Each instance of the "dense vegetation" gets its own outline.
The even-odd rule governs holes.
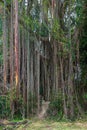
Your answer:
[[[87,111],[87,59],[87,12],[87,0],[0,0],[0,118],[27,118],[39,115],[43,101],[46,102],[50,101],[49,108],[47,112],[48,116],[53,118],[60,119],[64,118],[73,119],[83,117],[86,115]]]

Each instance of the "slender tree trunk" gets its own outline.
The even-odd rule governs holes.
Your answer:
[[[14,71],[14,67],[13,54],[14,56],[13,47],[13,2],[11,2],[11,26],[10,39],[10,84],[12,89],[13,85],[13,79]]]
[[[40,92],[39,94],[40,90],[40,55],[38,51],[37,53],[37,97],[38,101],[37,102],[38,106],[38,110],[37,112],[39,115],[40,107]]]
[[[68,97],[69,95],[68,99],[70,103],[69,102],[70,106],[70,110],[71,118],[73,118],[74,114],[74,110],[73,97],[74,92],[73,87],[73,70],[71,69],[73,69],[71,57],[71,53],[70,52],[69,63],[69,68],[68,81]]]
[[[14,12],[15,16],[14,25],[15,33],[14,31],[15,41],[14,40],[15,43],[15,83],[16,87],[17,97],[19,96],[19,51],[18,46],[19,48],[18,34],[18,0],[15,0],[14,3],[14,8],[15,6]]]
[[[25,41],[25,31],[22,31],[22,80],[23,94],[23,103],[25,106],[26,102],[26,90],[25,77],[25,43],[24,45]],[[25,118],[25,108],[23,105],[23,118]]]
[[[11,25],[10,38],[10,80],[11,92],[13,91],[14,85],[14,61],[13,58],[14,60],[13,54],[14,56],[13,45],[13,30],[14,32],[13,27],[13,1],[11,1]],[[10,98],[11,102],[11,109],[12,113],[11,111],[12,115],[12,119],[13,118],[14,110],[14,106],[12,96],[13,96],[12,93],[11,94],[11,100]]]
[[[61,74],[61,82],[62,90],[63,98],[63,102],[64,114],[67,119],[67,109],[66,102],[65,89],[65,84],[63,76],[63,64],[62,66],[63,62],[61,58],[60,56],[60,68],[61,72],[60,70]]]
[[[6,25],[7,27],[6,22],[6,16],[7,18],[6,13],[6,0],[4,0],[4,16],[3,29],[4,30],[3,35],[3,59],[4,71],[3,75],[4,81],[4,94],[6,92],[7,78],[7,30]]]
[[[73,87],[73,67],[72,54],[72,47],[71,34],[71,21],[70,17],[71,9],[71,0],[69,2],[69,21],[68,25],[69,31],[68,33],[69,37],[69,47],[70,45],[69,52],[69,67],[68,80],[68,100],[70,107],[70,112],[69,113],[71,117],[69,118],[73,118],[74,116],[74,110],[73,97],[74,92]]]
[[[31,73],[31,100],[32,104],[31,105],[32,109],[31,107],[32,114],[33,116],[33,104],[34,92],[34,69],[33,71],[34,67],[34,61],[33,63],[34,54],[33,49],[34,51],[34,47],[33,44],[35,43],[32,43],[31,48],[32,48],[31,51],[31,63],[30,67]]]
[[[58,66],[57,59],[58,61],[57,52],[57,44],[54,40],[54,86],[55,84],[54,88],[55,87],[54,89],[57,93],[58,91]]]
[[[27,47],[27,119],[29,116],[29,99],[30,85],[30,45],[29,34],[28,32],[28,36]]]

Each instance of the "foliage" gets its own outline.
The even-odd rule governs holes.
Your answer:
[[[11,112],[10,109],[10,100],[9,96],[5,95],[7,96],[3,95],[1,96],[0,97],[0,118],[5,118],[9,117]]]
[[[12,114],[11,109],[12,104],[14,107],[14,114],[13,112],[14,116],[13,114],[14,118],[22,118],[23,116],[23,110],[25,107],[25,103],[24,105],[23,98],[22,99],[21,94],[17,100],[16,92],[15,88],[13,89],[7,92],[9,93],[6,95],[4,95],[0,96],[0,118],[11,118],[11,112]]]
[[[52,97],[54,97],[51,101],[49,105],[48,116],[53,119],[58,119],[56,120],[62,119],[63,115],[63,106],[62,95],[60,94],[56,94],[56,96],[53,95]]]
[[[10,90],[8,94],[10,98],[11,103],[14,107],[14,116],[13,114],[14,118],[22,118],[23,116],[23,110],[25,109],[26,105],[25,106],[22,96],[21,97],[21,93],[17,99],[17,95],[15,87],[14,88]]]
[[[49,36],[49,32],[48,27],[46,24],[47,23],[42,23],[40,28],[41,28],[39,32],[39,35],[43,37],[48,37]]]

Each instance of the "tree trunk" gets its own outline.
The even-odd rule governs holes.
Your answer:
[[[14,41],[13,36],[13,30],[14,32],[13,27],[13,1],[11,1],[11,25],[10,38],[10,80],[11,92],[13,91],[14,85],[14,56],[13,43],[13,39]],[[11,94],[11,100],[10,98],[11,102],[11,109],[12,113],[11,111],[12,115],[12,120],[13,118],[14,110],[14,106],[12,96],[13,96],[12,93]]]
[[[61,74],[61,84],[63,97],[63,104],[64,114],[67,119],[67,110],[66,101],[65,88],[65,84],[63,76],[63,67],[62,63],[63,65],[63,61],[60,56],[60,68],[61,72],[60,70]]]
[[[6,0],[4,0],[4,16],[3,29],[4,30],[3,35],[3,61],[4,71],[3,75],[4,81],[4,94],[6,92],[7,78],[7,30],[6,26],[7,28],[6,21],[6,16],[7,18],[6,13]]]
[[[14,31],[15,40],[14,38],[15,48],[15,78],[16,92],[18,98],[19,94],[19,51],[18,46],[19,48],[18,34],[18,0],[15,0],[14,3],[14,8],[15,6],[14,12],[15,16],[14,25],[15,33]]]
[[[30,45],[29,34],[28,32],[28,36],[27,47],[27,119],[29,116],[29,99],[30,85]]]

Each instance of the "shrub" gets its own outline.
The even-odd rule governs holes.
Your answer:
[[[63,108],[62,95],[60,94],[56,94],[56,95],[51,101],[49,105],[49,107],[48,112],[47,112],[49,117],[54,119],[58,119],[58,120],[62,118],[63,114]]]
[[[9,97],[4,95],[5,96],[0,96],[0,118],[5,118],[9,117],[10,113],[10,102]]]

